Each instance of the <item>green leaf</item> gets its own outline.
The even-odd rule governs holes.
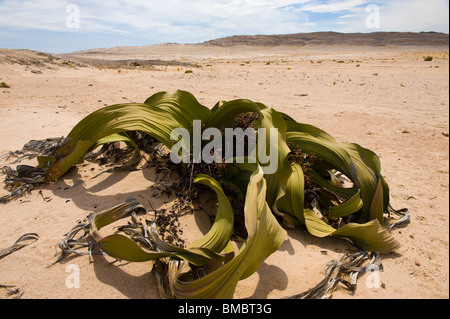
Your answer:
[[[363,202],[360,196],[360,192],[359,191],[349,199],[341,204],[336,206],[331,206],[329,210],[328,217],[332,219],[347,216],[359,211],[363,206]]]
[[[201,247],[209,249],[215,252],[220,253],[229,244],[233,230],[233,224],[234,216],[233,211],[228,199],[222,189],[220,185],[216,180],[209,176],[201,174],[198,174],[194,179],[194,183],[202,184],[207,186],[216,192],[218,199],[218,206],[215,221],[209,232],[203,237],[193,242],[189,247]]]
[[[265,174],[264,178],[267,180],[267,202],[270,207],[276,209],[276,201],[285,194],[286,184],[292,172],[291,166],[287,157],[290,152],[290,149],[287,144],[286,131],[286,125],[282,116],[275,110],[271,108],[261,110],[263,117],[261,120],[261,127],[266,129],[266,151],[271,149],[270,143],[278,143],[277,164],[277,168],[275,173],[271,174]],[[277,134],[275,142],[270,140],[270,129],[273,128],[277,130]],[[270,154],[272,158],[274,154]]]
[[[102,250],[112,256],[121,259],[131,261],[144,261],[153,260],[165,257],[172,257],[184,259],[195,265],[202,265],[212,259],[221,261],[225,258],[219,253],[227,247],[230,241],[233,229],[233,211],[229,202],[218,182],[211,177],[199,174],[195,177],[194,182],[208,186],[215,191],[218,197],[218,209],[215,221],[209,232],[203,237],[195,241],[186,249],[180,248],[163,242],[159,237],[155,229],[148,229],[154,243],[160,248],[159,252],[151,251],[140,246],[128,237],[119,234],[115,234],[104,237],[98,231],[103,227],[127,216],[131,212],[138,209],[143,210],[143,206],[139,204],[132,198],[123,203],[105,211],[96,214],[92,217],[91,235],[93,239],[99,243]]]
[[[71,167],[82,160],[89,149],[101,139],[114,134],[130,131],[138,131],[146,133],[160,141],[170,148],[172,144],[170,136],[172,131],[177,128],[184,128],[192,133],[192,124],[194,119],[206,120],[210,116],[211,111],[199,103],[190,93],[183,91],[178,91],[172,95],[164,92],[158,93],[147,99],[145,103],[133,103],[112,105],[100,109],[88,115],[75,126],[66,138],[67,143],[58,149],[55,154],[56,160],[46,172],[46,181],[55,180],[66,172]]]
[[[159,238],[155,225],[149,228],[143,225],[151,235],[152,240],[159,249],[159,251],[153,251],[141,246],[126,236],[119,234],[115,234],[104,236],[99,232],[101,228],[127,216],[133,211],[140,210],[144,210],[143,206],[136,202],[135,198],[128,198],[125,202],[107,210],[91,215],[90,219],[91,223],[90,235],[95,242],[99,243],[101,249],[109,255],[119,259],[135,262],[141,262],[150,260],[154,260],[165,257],[171,257],[184,259],[193,264],[199,266],[204,264],[209,260],[224,261],[224,256],[217,253],[207,247],[192,247],[185,249],[166,243]]]
[[[244,163],[240,163],[234,162],[229,164],[231,168],[221,177],[221,182],[228,185],[232,187],[244,198],[246,194],[249,181],[251,176],[257,167],[258,163],[249,163],[245,159]]]
[[[383,180],[379,179],[377,185],[372,201],[370,208],[370,213],[369,218],[370,220],[375,219],[376,219],[381,223],[383,223],[383,214],[384,210],[383,203],[384,203],[383,198],[383,188],[382,181]]]
[[[199,103],[197,99],[190,93],[186,91],[178,90],[173,93],[161,92],[154,94],[145,101],[144,103],[152,107],[155,107],[166,112],[177,121],[181,123],[187,119],[189,119],[182,128],[192,124],[193,119],[201,120],[205,124],[211,116],[212,112],[205,106]]]
[[[363,224],[351,223],[345,225],[337,230],[320,219],[313,211],[304,209],[305,220],[305,224],[309,232],[313,235],[318,237],[335,236],[344,237],[350,239],[355,245],[364,250],[369,251],[384,253],[392,252],[399,247],[399,244],[392,236],[376,219]]]
[[[104,137],[98,140],[93,148],[95,148],[98,146],[105,144],[123,141],[124,142],[131,148],[133,148],[137,154],[141,153],[139,148],[134,141],[129,135],[124,132],[121,132]]]
[[[311,179],[313,181],[319,185],[320,186],[340,196],[345,197],[349,197],[353,196],[357,193],[359,192],[359,187],[354,186],[350,188],[346,188],[338,186],[333,185],[318,174],[315,170],[311,168],[311,169],[308,170],[307,174]]]
[[[332,167],[348,176],[355,186],[349,189],[341,188],[337,188],[329,183],[325,183],[323,179],[312,169],[310,173],[313,180],[322,186],[340,195],[349,195],[354,196],[359,189],[363,204],[364,221],[368,221],[376,218],[382,223],[382,211],[377,210],[377,214],[371,213],[371,207],[380,179],[382,184],[382,192],[388,197],[388,191],[387,184],[383,182],[380,172],[381,168],[379,159],[375,153],[356,144],[350,143],[340,143],[336,141],[330,136],[321,130],[312,126],[296,123],[288,122],[287,141],[292,142],[298,147],[303,150],[312,152],[319,158],[332,165]],[[380,195],[376,195],[383,202],[383,210],[387,210],[387,205],[389,201]]]
[[[212,114],[205,124],[207,127],[226,128],[231,128],[235,127],[235,120],[238,115],[242,113],[255,112],[261,114],[260,110],[260,106],[256,103],[249,100],[243,99],[234,100],[220,103],[214,108]]]
[[[213,259],[219,261],[223,261],[224,257],[205,248],[199,248],[187,249],[179,248],[175,246],[167,244],[163,246],[166,250],[156,251],[149,250],[140,246],[134,241],[127,237],[119,234],[113,234],[108,236],[104,237],[97,241],[101,250],[115,258],[132,262],[143,262],[168,257],[183,259],[195,265],[200,266],[204,264],[209,260]]]
[[[281,214],[282,213],[289,215],[303,224],[305,223],[303,209],[304,211],[304,176],[302,168],[297,162],[291,165],[292,169],[292,173],[289,178],[286,187],[286,191],[285,195],[280,198],[277,202],[277,212]],[[294,220],[289,219],[290,223]]]
[[[375,153],[356,144],[344,143],[342,145],[352,158],[352,162],[355,168],[362,199],[364,203],[363,210],[365,220],[368,221],[377,218],[381,224],[383,223],[382,212],[387,209],[382,194],[377,194],[377,201],[380,200],[381,209],[377,210],[377,212],[373,214],[372,205],[373,201],[376,195],[377,190],[381,177],[381,165],[379,159]],[[384,193],[383,186],[382,184],[381,187],[380,192]]]
[[[116,234],[105,237],[98,241],[100,249],[109,255],[115,258],[132,262],[142,262],[151,260],[155,260],[160,258],[169,257],[174,254],[166,252],[157,252],[148,250],[140,246],[135,242],[129,238],[125,236]]]
[[[183,276],[178,277],[174,284],[174,293],[177,298],[215,298],[219,299],[228,298],[232,298],[237,284],[239,280],[246,278],[255,272],[262,262],[280,246],[286,236],[286,232],[282,229],[271,212],[265,200],[266,196],[266,184],[261,167],[259,167],[251,176],[246,196],[245,209],[245,223],[248,234],[248,237],[236,256],[229,262],[215,271],[199,279],[192,281],[185,281]]]

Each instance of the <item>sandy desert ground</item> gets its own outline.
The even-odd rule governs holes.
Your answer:
[[[19,149],[29,140],[65,136],[76,123],[89,113],[105,105],[134,101],[142,102],[151,94],[161,91],[187,90],[194,94],[202,104],[212,107],[217,101],[245,98],[260,102],[285,112],[298,121],[316,125],[341,141],[358,143],[376,152],[381,159],[382,173],[391,188],[391,203],[397,209],[405,207],[411,211],[411,223],[407,226],[393,230],[393,235],[402,244],[396,253],[382,255],[384,271],[379,274],[383,285],[378,289],[366,284],[367,275],[362,275],[354,295],[338,289],[332,298],[384,298],[388,299],[449,298],[449,48],[380,47],[217,47],[194,45],[158,45],[142,49],[118,48],[81,54],[77,55],[59,56],[60,61],[51,61],[45,55],[27,51],[0,50],[0,81],[11,87],[0,89],[0,154]],[[95,257],[91,264],[87,256],[77,256],[51,266],[55,258],[55,246],[77,221],[85,218],[89,212],[102,210],[116,205],[132,195],[148,209],[164,205],[164,198],[155,199],[148,197],[154,171],[145,171],[106,173],[92,179],[102,168],[88,163],[75,168],[54,184],[41,186],[29,195],[0,206],[0,250],[8,247],[23,234],[32,232],[39,234],[39,240],[0,260],[0,284],[16,286],[23,293],[20,298],[159,298],[150,262],[142,263],[112,262],[109,257]],[[240,282],[234,298],[285,298],[311,288],[323,278],[325,264],[354,248],[347,242],[336,238],[315,238],[302,228],[288,230],[288,236],[277,252],[270,256],[252,276]],[[208,218],[200,211],[181,220],[187,241],[191,240],[208,229]],[[151,66],[120,64],[89,64],[88,58],[108,60],[159,60]],[[80,268],[80,288],[67,288],[66,280],[70,274],[70,264]],[[12,165],[10,160],[2,158],[0,165]],[[81,178],[86,182],[69,189]],[[424,56],[433,56],[432,61],[424,61]],[[0,195],[7,195],[7,190],[1,189]],[[1,291],[0,299],[8,297]]]

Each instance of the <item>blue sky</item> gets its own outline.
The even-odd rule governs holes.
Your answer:
[[[137,46],[171,42],[180,43],[196,43],[232,35],[275,34],[323,31],[350,32],[405,31],[417,32],[424,31],[449,32],[449,0],[379,0],[375,1],[353,0],[329,0],[325,1],[307,0],[132,0],[0,0],[0,48],[23,48],[55,53],[70,52],[78,50],[119,46]]]

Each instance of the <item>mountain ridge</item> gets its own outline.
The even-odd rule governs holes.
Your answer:
[[[359,46],[449,46],[449,35],[444,33],[434,32],[383,32],[361,33],[343,33],[329,32],[298,33],[290,34],[266,35],[237,35],[210,40],[206,41],[200,44],[211,46],[218,46],[227,47],[240,45],[249,46],[282,46],[280,45],[293,46],[326,45]]]

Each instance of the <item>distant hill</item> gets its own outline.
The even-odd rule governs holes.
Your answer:
[[[248,35],[232,36],[203,42],[204,45],[227,47],[242,45],[245,46],[282,46],[280,45],[293,46],[324,45],[355,46],[449,46],[449,34],[433,32],[422,32],[418,33],[408,32],[384,32],[362,33],[348,33],[326,32],[315,32],[313,33],[304,33],[273,35]]]
[[[125,68],[129,69],[142,68],[152,69],[156,66],[165,65],[174,65],[184,67],[196,67],[196,57],[191,61],[186,60],[190,56],[233,54],[233,47],[241,46],[251,50],[262,50],[266,47],[281,48],[286,51],[295,50],[299,47],[312,48],[316,46],[355,47],[400,47],[416,49],[416,47],[443,49],[448,50],[449,44],[449,34],[433,32],[422,32],[418,33],[406,32],[343,33],[331,32],[316,32],[314,33],[305,33],[274,35],[246,35],[226,37],[195,44],[183,44],[169,43],[145,46],[122,46],[110,48],[98,48],[63,54],[53,54],[25,49],[17,50],[0,48],[0,64],[15,64],[26,65],[31,72],[39,72],[43,69],[51,69],[64,66],[68,68],[81,67],[114,68]],[[222,50],[222,48],[229,48],[229,50]]]

